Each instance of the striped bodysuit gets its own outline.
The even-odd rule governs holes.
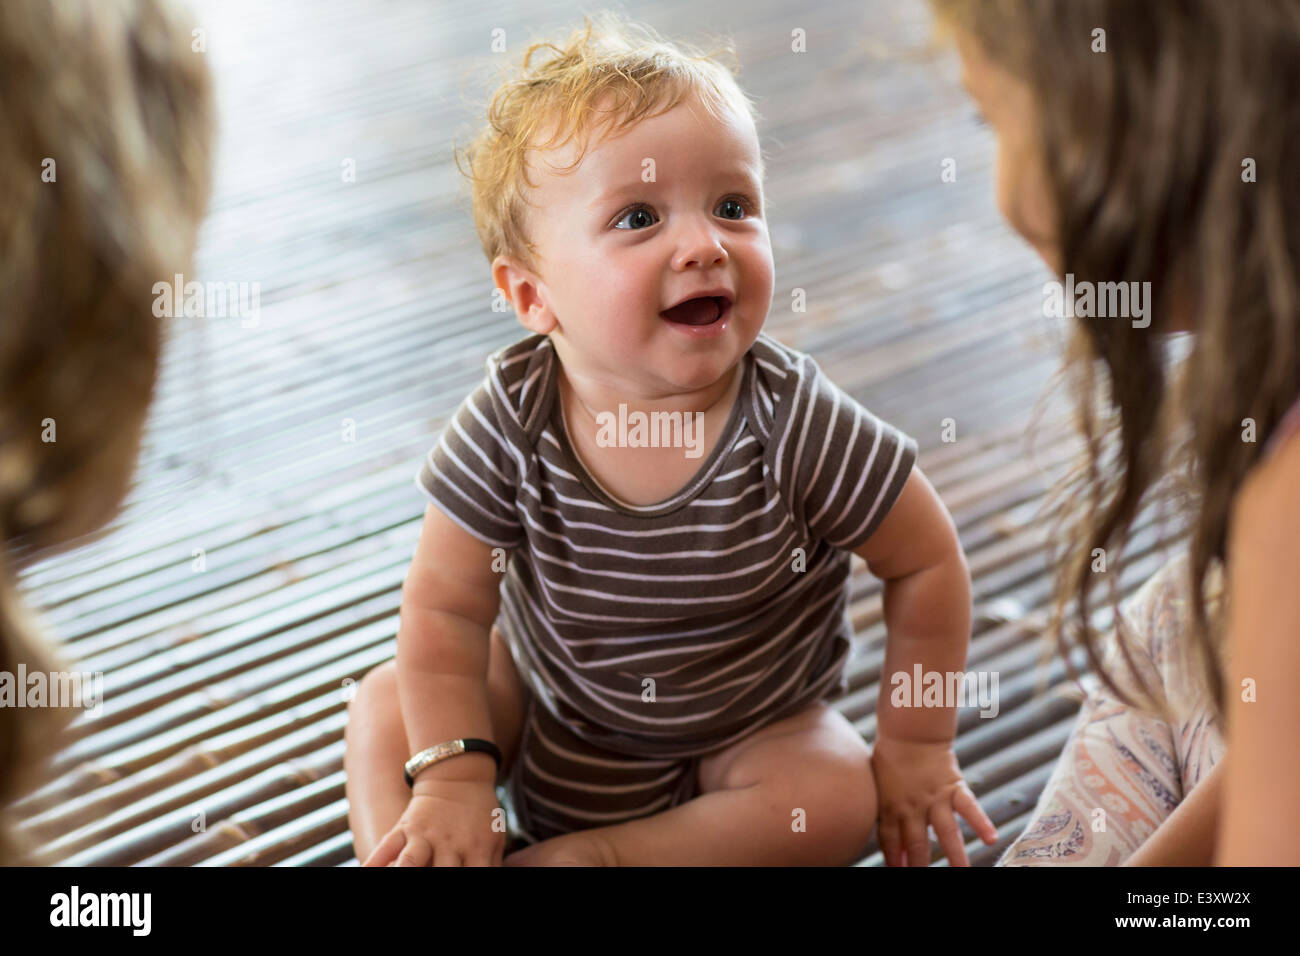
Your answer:
[[[914,440],[878,419],[827,379],[813,360],[761,334],[744,357],[741,388],[720,440],[685,487],[658,505],[633,506],[614,499],[586,472],[569,442],[557,391],[558,360],[547,336],[532,336],[489,357],[486,380],[463,403],[416,475],[417,485],[465,531],[511,555],[501,586],[500,628],[529,694],[524,733],[507,787],[521,827],[534,839],[629,820],[672,807],[696,795],[697,760],[842,689],[852,630],[845,616],[851,552],[870,538],[901,491],[916,458]]]

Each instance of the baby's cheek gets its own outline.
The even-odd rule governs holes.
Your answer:
[[[770,304],[774,290],[774,264],[771,250],[765,235],[760,239],[755,240],[746,250],[742,277],[743,287],[738,291],[756,304],[762,306],[761,310],[765,315]]]

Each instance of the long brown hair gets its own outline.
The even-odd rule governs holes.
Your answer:
[[[973,39],[991,60],[1029,85],[1038,108],[1042,154],[1057,215],[1061,273],[1082,282],[1151,282],[1150,328],[1111,318],[1074,318],[1066,366],[1085,446],[1084,461],[1054,499],[1061,531],[1055,623],[1063,643],[1069,606],[1075,609],[1071,631],[1108,687],[1132,703],[1101,664],[1091,621],[1092,554],[1103,548],[1113,576],[1139,513],[1152,504],[1171,507],[1190,535],[1188,568],[1195,644],[1213,701],[1222,711],[1221,606],[1215,593],[1226,552],[1231,502],[1282,416],[1300,395],[1300,113],[1300,0],[1252,0],[1248,5],[1196,0],[932,0],[941,22]],[[1181,328],[1196,330],[1190,353],[1171,376],[1161,332]],[[1094,50],[1101,29],[1106,52]]]
[[[0,270],[4,322],[0,332],[0,536],[0,672],[62,669],[18,593],[14,568],[24,560],[98,530],[115,515],[129,485],[157,372],[164,330],[152,311],[153,285],[188,267],[209,188],[213,109],[205,56],[192,49],[192,28],[159,0],[5,0],[0,6]],[[64,720],[59,709],[0,708],[0,809],[32,782],[36,769]],[[12,862],[24,850],[0,824],[0,862]]]

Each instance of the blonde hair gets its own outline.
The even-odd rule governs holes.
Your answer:
[[[489,262],[504,253],[517,257],[525,266],[534,267],[536,248],[529,240],[527,225],[528,190],[536,184],[528,176],[529,151],[557,148],[577,139],[577,157],[564,171],[576,169],[597,130],[612,136],[694,97],[714,116],[732,108],[758,123],[758,113],[735,79],[738,68],[719,63],[720,54],[735,58],[734,48],[727,42],[707,53],[664,39],[649,28],[603,13],[573,32],[561,45],[541,41],[528,47],[518,67],[511,67],[487,106],[487,123],[457,159],[458,167],[472,182],[473,214],[481,244]]]
[[[5,321],[0,333],[0,537],[0,671],[50,671],[60,664],[20,598],[13,565],[100,529],[115,515],[129,485],[157,372],[163,330],[151,310],[153,284],[188,268],[208,195],[214,112],[204,55],[191,51],[191,29],[159,0],[3,0],[0,11],[0,174],[0,298],[5,304]],[[0,808],[26,789],[67,717],[57,709],[0,708]],[[0,863],[11,863],[24,851],[0,819]]]

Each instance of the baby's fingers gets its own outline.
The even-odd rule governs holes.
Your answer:
[[[401,829],[394,829],[389,831],[364,862],[362,866],[386,866],[392,864],[405,843],[405,836]]]
[[[433,859],[433,849],[427,841],[418,836],[413,836],[406,844],[402,852],[398,857],[395,866],[428,867]]]
[[[930,845],[926,820],[922,817],[904,817],[902,822],[903,828],[903,837],[907,854],[907,866],[912,867],[924,867],[929,865],[930,857]]]
[[[997,843],[997,832],[995,827],[978,803],[968,786],[963,782],[961,786],[954,794],[952,801],[952,808],[965,819],[975,832],[988,846]]]
[[[501,850],[481,849],[475,849],[466,853],[463,860],[463,865],[469,867],[488,867],[501,865]]]
[[[960,829],[951,809],[939,804],[932,809],[931,822],[937,839],[951,866],[970,866]]]
[[[448,848],[443,848],[432,851],[433,867],[459,867],[463,865],[463,859],[461,853],[454,849]]]
[[[887,865],[893,867],[902,866],[902,837],[898,818],[881,816],[878,826],[879,843]]]

